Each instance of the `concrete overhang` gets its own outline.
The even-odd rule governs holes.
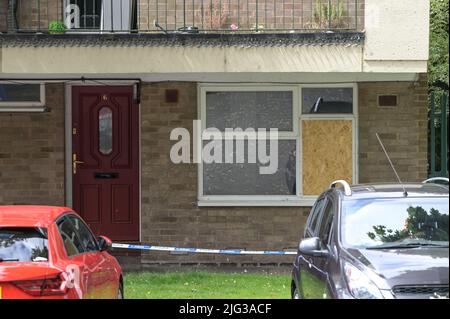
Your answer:
[[[42,35],[26,36],[22,35],[10,36],[3,36],[1,72],[15,74],[60,74],[75,73],[92,74],[105,73],[109,74],[132,73],[150,74],[157,73],[195,73],[210,72],[223,73],[246,72],[254,73],[275,72],[283,73],[300,72],[360,72],[361,68],[363,33],[321,33],[320,34],[276,35],[271,34],[243,35],[124,35],[70,35],[60,36]]]
[[[58,35],[38,34],[34,35],[12,34],[0,35],[0,77],[4,78],[8,76],[28,77],[35,75],[42,77],[63,77],[70,74],[94,77],[99,75],[140,77],[172,80],[184,78],[188,80],[203,78],[210,79],[220,74],[222,78],[250,77],[255,80],[263,78],[270,74],[280,78],[280,82],[298,81],[298,75],[310,75],[310,81],[323,79],[323,74],[342,74],[342,79],[369,78],[360,74],[369,74],[375,78],[387,74],[404,74],[409,78],[410,74],[426,72],[426,61],[374,61],[365,59],[364,33],[360,32],[273,34],[220,34],[128,34],[98,35],[74,34]]]

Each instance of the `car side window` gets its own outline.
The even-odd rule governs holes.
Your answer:
[[[322,218],[320,225],[319,237],[321,241],[322,245],[322,247],[326,247],[328,245],[331,233],[332,223],[333,225],[334,209],[333,204],[331,200],[327,200],[327,202]]]
[[[316,233],[319,217],[322,210],[323,205],[324,201],[325,200],[322,199],[318,200],[312,209],[310,221],[308,225],[308,232],[312,235],[314,235]]]
[[[63,241],[66,252],[69,257],[78,255],[84,253],[85,251],[84,247],[81,242],[73,225],[70,220],[66,217],[58,222],[57,226]]]
[[[81,219],[75,216],[70,216],[69,218],[72,223],[73,223],[75,230],[77,233],[81,241],[87,252],[94,252],[99,250],[97,242],[91,232]]]

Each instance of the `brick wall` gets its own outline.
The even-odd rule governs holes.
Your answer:
[[[54,21],[63,21],[63,4],[64,0],[42,0],[38,1],[22,0],[17,0],[17,10],[16,14],[17,20],[17,27],[22,30],[28,30],[33,31],[40,30],[44,32],[48,30],[49,24]]]
[[[275,250],[297,246],[309,209],[305,208],[230,208],[197,208],[197,166],[188,164],[176,165],[171,162],[169,155],[171,146],[176,142],[169,140],[171,130],[177,127],[184,127],[192,131],[192,121],[197,118],[197,87],[195,83],[189,84],[144,84],[142,88],[141,114],[142,190],[142,240],[153,244],[170,245],[186,247],[222,248],[274,249]],[[270,263],[275,262],[292,263],[293,256],[283,257],[218,256],[212,255],[175,255],[167,253],[143,254],[143,261],[149,263],[155,262],[210,263]],[[167,88],[179,90],[179,104],[165,104],[165,92]]]
[[[379,133],[398,171],[401,178],[405,181],[415,182],[423,180],[427,177],[427,152],[428,148],[427,125],[427,79],[426,74],[421,74],[417,82],[393,82],[359,83],[359,169],[359,178],[361,183],[374,182],[396,181],[395,176],[376,138],[375,133]],[[391,94],[398,95],[398,107],[377,107],[377,98],[378,94]]]
[[[309,211],[309,208],[200,208],[196,207],[197,193],[197,165],[173,165],[168,155],[173,144],[168,138],[171,130],[176,127],[187,127],[192,133],[192,120],[197,118],[196,84],[147,84],[143,86],[141,110],[142,140],[142,215],[143,241],[156,244],[186,247],[267,249],[280,249],[288,247],[296,247]],[[395,178],[376,140],[375,132],[380,133],[401,176],[407,181],[420,181],[426,177],[427,153],[427,89],[426,76],[422,75],[418,82],[410,83],[405,82],[363,83],[359,84],[359,142],[360,182],[378,182],[395,181]],[[176,255],[165,253],[143,254],[143,263],[234,263],[241,264],[262,263],[289,263],[293,257],[271,257],[188,255]],[[394,108],[381,108],[377,106],[377,94],[398,94],[398,106]],[[168,104],[164,102],[165,92],[167,88],[179,90],[180,95],[178,104]]]
[[[0,113],[0,205],[9,204],[31,204],[64,205],[64,86],[59,84],[47,84],[46,89],[46,101],[50,111],[46,113]]]
[[[7,30],[7,20],[8,4],[8,0],[0,0],[0,32],[6,32]]]
[[[237,24],[241,30],[255,29],[256,23],[264,29],[328,29],[328,19],[320,13],[320,3],[327,5],[329,0],[276,0],[272,1],[252,0],[196,0],[192,1],[174,0],[138,0],[138,28],[143,31],[156,31],[152,21],[157,21],[165,28],[172,30],[182,27],[194,25],[204,30],[219,29],[229,30],[231,24]],[[17,0],[18,5],[17,14],[19,28],[25,30],[47,30],[50,22],[63,20],[63,0],[43,0],[37,1]],[[361,31],[364,27],[364,0],[331,0],[336,8],[339,2],[343,11],[340,19],[332,19],[332,28],[356,28]],[[6,6],[7,0],[0,0],[0,17],[2,12],[2,8]],[[258,22],[255,16],[258,11]],[[0,21],[0,31],[2,26]]]
[[[141,118],[141,149],[142,207],[141,211],[142,241],[156,244],[186,247],[269,249],[293,248],[297,245],[310,208],[278,207],[243,207],[229,208],[197,207],[197,165],[173,165],[169,157],[170,149],[174,142],[169,140],[171,129],[184,126],[192,132],[192,120],[197,119],[197,85],[193,83],[146,84],[142,85]],[[375,132],[379,132],[401,176],[407,181],[417,181],[426,178],[427,155],[427,92],[426,75],[421,75],[418,82],[359,83],[359,142],[360,182],[395,181],[395,177],[377,143]],[[46,88],[47,102],[50,112],[37,114],[21,113],[10,114],[0,113],[0,204],[41,204],[64,205],[64,87],[60,84],[48,84]],[[250,264],[292,263],[292,256],[279,257],[195,255],[160,253],[143,253],[143,262],[147,264],[167,263],[206,264],[228,263],[245,265]],[[377,106],[377,94],[397,94],[399,105],[395,108],[381,108]],[[165,103],[165,89],[179,89],[179,103]]]
[[[157,21],[160,25],[169,30],[174,30],[181,27],[194,25],[203,30],[215,30],[219,29],[230,30],[230,24],[237,24],[241,30],[250,30],[255,28],[256,24],[267,30],[272,29],[328,29],[328,16],[322,14],[320,8],[328,5],[329,0],[270,0],[266,1],[258,0],[218,0],[204,1],[198,0],[192,1],[172,0],[139,1],[139,24],[140,30],[154,30],[153,21]],[[364,0],[331,0],[334,7],[343,10],[340,18],[331,19],[331,27],[336,28],[352,28],[363,29],[364,15]]]

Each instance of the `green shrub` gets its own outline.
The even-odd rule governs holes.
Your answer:
[[[313,26],[318,29],[339,28],[343,28],[346,26],[348,18],[344,9],[343,2],[322,2],[322,0],[316,0],[313,16]]]
[[[65,33],[67,28],[66,27],[64,23],[59,21],[54,21],[49,24],[49,33],[52,34],[63,34]]]

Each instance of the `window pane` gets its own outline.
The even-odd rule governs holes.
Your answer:
[[[371,247],[380,246],[417,244],[431,244],[444,246],[449,244],[449,202],[448,197],[434,198],[414,198],[407,197],[391,199],[363,199],[356,201],[344,201],[341,227],[342,239],[345,247],[360,249]]]
[[[40,89],[41,85],[39,84],[0,84],[0,102],[41,102],[41,93]]]
[[[113,135],[112,130],[112,110],[107,107],[102,107],[99,112],[99,150],[102,154],[107,155],[112,152]]]
[[[353,113],[353,88],[302,88],[302,114],[329,113]]]
[[[65,217],[62,222],[58,226],[59,230],[68,256],[74,256],[85,252],[84,248],[82,244],[79,240],[75,230],[71,222]]]
[[[241,128],[243,129],[252,128],[256,129],[261,128],[276,128],[280,131],[293,131],[293,92],[289,91],[282,92],[276,91],[270,92],[208,92],[206,95],[206,125],[209,129],[213,127],[222,131],[226,128]]]
[[[322,211],[322,207],[324,203],[324,200],[321,200],[317,202],[313,209],[313,213],[311,222],[310,226],[311,232],[315,234],[316,233],[317,225],[321,211]]]
[[[74,224],[75,228],[78,233],[79,237],[87,251],[97,251],[98,249],[96,241],[89,229],[86,226],[79,218],[71,216],[69,218],[72,222]]]
[[[79,8],[79,27],[83,29],[99,29],[100,25],[102,5],[101,0],[93,0],[89,1],[81,0],[70,0],[70,4],[75,5]]]
[[[333,220],[333,205],[330,199],[329,199],[323,214],[320,226],[319,237],[321,240],[323,246],[322,247],[326,246],[328,242],[330,233],[331,231],[331,227]]]
[[[0,228],[0,259],[13,261],[26,262],[40,262],[48,260],[48,241],[44,233],[47,229],[23,228]]]
[[[269,175],[261,175],[259,168],[264,165],[257,163],[249,163],[246,151],[244,164],[238,164],[233,160],[234,164],[219,163],[207,164],[203,164],[203,189],[204,195],[296,195],[296,140],[280,140],[278,143],[278,168],[275,174]],[[223,154],[224,158],[230,156],[230,154],[226,154],[224,149]],[[248,149],[248,143],[246,140],[244,148]],[[267,143],[267,154],[269,154],[269,143]]]

